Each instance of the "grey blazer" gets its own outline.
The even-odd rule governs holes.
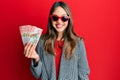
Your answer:
[[[59,74],[58,80],[89,80],[88,76],[90,72],[90,71],[87,60],[85,47],[84,44],[83,40],[79,38],[78,37],[77,43],[76,41],[77,45],[74,52],[75,56],[76,57],[72,57],[70,60],[66,61],[65,58],[64,51],[65,53],[65,48],[63,48],[61,59]],[[45,49],[44,51],[43,45],[44,41],[43,40],[39,40],[39,42],[37,46],[36,50],[40,57],[40,59],[37,66],[34,66],[34,62],[35,61],[31,60],[31,66],[30,68],[33,75],[37,78],[41,78],[43,80],[56,80],[56,73],[55,69],[56,71],[55,67],[54,56],[50,54],[46,54]]]

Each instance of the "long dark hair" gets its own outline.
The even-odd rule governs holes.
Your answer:
[[[55,2],[52,7],[50,11],[49,16],[54,12],[55,9],[60,6],[61,7],[66,11],[67,15],[69,15],[70,19],[69,19],[67,28],[66,29],[63,34],[62,39],[66,40],[65,41],[64,46],[63,47],[67,46],[65,49],[65,57],[67,61],[69,59],[71,55],[74,56],[74,50],[76,46],[77,35],[75,33],[73,29],[73,25],[72,16],[69,6],[65,3],[61,1],[57,2]],[[57,32],[52,25],[51,18],[49,17],[48,22],[48,27],[47,32],[44,36],[43,34],[43,39],[45,40],[44,45],[45,50],[50,54],[51,54],[55,55],[54,44],[55,41],[58,35]]]

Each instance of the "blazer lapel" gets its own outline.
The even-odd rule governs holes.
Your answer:
[[[55,73],[55,67],[54,56],[50,54],[44,54],[44,66],[49,80],[55,80],[56,79],[56,75],[55,77],[56,74]]]
[[[44,65],[48,78],[48,80],[56,80],[56,76],[55,65],[54,55],[49,54],[45,52],[44,53]],[[52,41],[52,47],[54,45]]]
[[[75,58],[71,58],[70,60],[66,60],[65,57],[65,49],[66,49],[68,45],[64,46],[63,49],[61,58],[60,67],[58,80],[74,80],[71,75],[72,74],[73,74],[72,70],[73,68],[72,67],[75,62]],[[64,41],[64,43],[65,43],[65,42]]]
[[[63,80],[65,75],[64,76],[64,71],[62,70],[65,70],[66,61],[65,58],[65,50],[67,46],[67,44],[65,47],[65,43],[66,41],[65,39],[64,44],[62,50],[62,52],[60,64],[59,73],[58,80]]]

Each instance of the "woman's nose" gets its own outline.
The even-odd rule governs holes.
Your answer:
[[[62,20],[59,18],[57,22],[60,23],[62,23]]]

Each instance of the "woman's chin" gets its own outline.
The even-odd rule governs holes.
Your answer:
[[[63,30],[57,30],[58,33],[63,33]]]

